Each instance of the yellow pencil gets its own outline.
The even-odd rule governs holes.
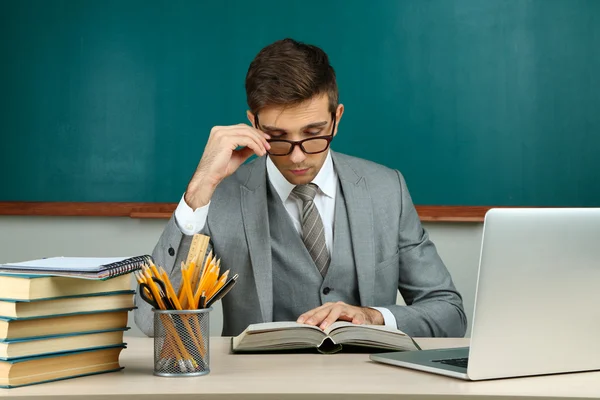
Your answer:
[[[229,271],[228,269],[219,279],[212,291],[208,292],[207,299],[210,299],[226,282],[228,277]]]
[[[212,252],[213,251],[211,251],[208,256],[204,265],[200,279],[200,285],[208,272],[213,264],[214,258]]]
[[[199,281],[200,281],[206,272],[213,259],[213,255],[212,250],[211,250],[206,258],[206,259],[200,272]],[[199,283],[198,281],[197,284]]]
[[[178,289],[177,294],[177,295],[180,301],[181,302],[182,302],[182,298],[183,290],[184,289],[182,284],[181,283]],[[185,265],[183,261],[181,261],[181,263],[180,268],[183,269],[185,268]]]
[[[160,278],[160,276],[156,266],[155,267],[154,263],[151,263],[150,266],[151,270],[153,273],[155,277]]]
[[[165,284],[166,289],[168,298],[172,301],[175,306],[176,310],[182,310],[182,307],[178,299],[170,281],[167,276],[166,272],[161,266],[160,271],[160,272],[162,279]]]
[[[203,285],[202,289],[208,292],[212,291],[212,290],[216,283],[218,278],[219,272],[219,267],[215,266],[209,273],[207,276],[206,280]]]
[[[180,286],[178,292],[178,297],[179,301],[181,304],[183,309],[187,308],[186,307],[186,298],[184,280],[186,279],[185,268],[186,268],[184,264],[182,262],[181,267],[181,281]]]
[[[182,284],[184,285],[184,290],[186,295],[187,303],[187,309],[196,309],[196,304],[195,306],[193,294],[191,290],[190,281],[190,271],[188,270],[186,271],[182,271],[182,277],[184,277]]]

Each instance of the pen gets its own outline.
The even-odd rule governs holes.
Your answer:
[[[232,278],[229,279],[226,284],[210,298],[209,299],[206,305],[206,308],[210,308],[215,302],[221,299],[232,289],[236,282],[239,274],[235,274]]]
[[[199,301],[198,308],[200,309],[204,309],[206,304],[206,293],[207,292],[203,291]]]

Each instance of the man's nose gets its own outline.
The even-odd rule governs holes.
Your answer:
[[[295,164],[297,164],[303,162],[306,158],[306,157],[305,153],[301,150],[300,146],[295,146],[291,154],[290,155],[290,161]]]

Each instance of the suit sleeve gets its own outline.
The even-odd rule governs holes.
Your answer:
[[[456,289],[449,272],[440,257],[428,234],[422,226],[402,175],[397,171],[401,193],[401,208],[399,226],[399,278],[398,287],[407,305],[396,305],[386,306],[394,315],[399,329],[411,336],[418,337],[463,337],[466,331],[467,321],[462,302],[462,297]]]

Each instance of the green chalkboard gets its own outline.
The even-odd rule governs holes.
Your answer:
[[[417,205],[447,205],[600,206],[600,0],[368,0],[260,1],[144,0],[4,0],[0,2],[0,171],[0,201],[74,201],[177,202],[198,162],[211,126],[245,122],[244,78],[249,62],[262,47],[285,36],[321,46],[329,55],[336,71],[345,112],[333,149],[372,160],[403,171]]]

